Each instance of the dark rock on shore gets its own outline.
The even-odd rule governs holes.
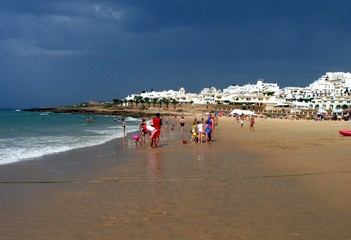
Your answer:
[[[23,111],[38,112],[66,113],[75,114],[80,114],[103,115],[114,115],[118,116],[141,117],[145,117],[154,116],[158,111],[163,115],[179,115],[180,113],[179,111],[165,110],[155,108],[151,109],[141,109],[125,107],[118,107],[114,106],[112,107],[108,107],[104,105],[93,105],[91,106],[77,106],[53,107],[33,108],[27,109],[23,109]],[[188,112],[184,114],[189,114]]]

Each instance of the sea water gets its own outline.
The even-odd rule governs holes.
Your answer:
[[[30,160],[39,157],[50,154],[68,151],[74,149],[102,144],[113,139],[123,137],[123,131],[120,117],[108,116],[72,114],[61,114],[46,112],[28,112],[17,110],[0,110],[0,165]],[[126,124],[126,134],[138,130],[139,126],[139,120],[132,118],[125,118]],[[94,123],[86,120],[90,118],[95,119]]]

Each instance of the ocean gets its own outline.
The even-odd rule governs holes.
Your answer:
[[[45,155],[68,151],[74,149],[102,144],[113,139],[123,137],[123,133],[121,121],[119,117],[111,116],[71,114],[61,114],[46,112],[28,112],[16,110],[0,110],[0,165],[8,164],[23,161],[28,161]],[[138,130],[140,122],[134,118],[125,118],[126,124],[126,134],[133,132]],[[94,118],[94,123],[86,120],[90,118]]]

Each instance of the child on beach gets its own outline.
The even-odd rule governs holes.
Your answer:
[[[142,142],[145,143],[146,143],[145,136],[147,134],[147,130],[146,132],[143,127],[146,125],[146,121],[143,117],[142,120],[139,126],[139,128],[141,132]]]
[[[204,131],[203,123],[199,121],[197,121],[197,127],[198,139],[198,143],[202,144],[200,143],[202,143],[202,138]]]
[[[139,147],[140,138],[139,135],[135,135],[134,134],[133,139],[136,145],[136,147]]]
[[[194,120],[192,127],[191,133],[192,141],[193,143],[197,142],[198,139],[197,132],[196,122]]]

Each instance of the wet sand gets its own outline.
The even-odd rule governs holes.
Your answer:
[[[351,239],[349,224],[351,220],[351,171],[350,150],[351,138],[341,137],[338,133],[338,129],[351,129],[351,122],[324,122],[256,119],[255,131],[249,131],[247,121],[243,129],[231,118],[221,118],[214,135],[214,141],[209,144],[190,144],[190,118],[182,135],[178,128],[173,132],[165,129],[158,149],[148,149],[147,145],[136,149],[129,135],[123,140],[113,141],[103,145],[50,156],[28,162],[0,167],[0,239]],[[186,139],[188,143],[183,145],[181,139]]]

